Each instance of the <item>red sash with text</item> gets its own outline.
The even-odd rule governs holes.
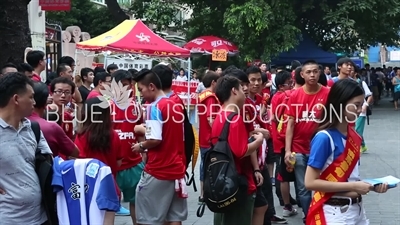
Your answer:
[[[356,132],[353,127],[349,126],[348,129],[347,139],[345,147],[343,153],[337,158],[324,170],[320,176],[320,180],[321,179],[333,182],[346,182],[359,160],[360,156],[360,148],[362,139]],[[325,202],[331,198],[335,193],[326,193],[317,191],[314,194],[309,210],[307,217],[306,225],[325,225],[326,221],[323,210],[323,206]]]

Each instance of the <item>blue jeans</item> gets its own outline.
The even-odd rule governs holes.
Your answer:
[[[311,201],[312,198],[311,191],[307,190],[305,186],[305,174],[309,157],[309,155],[301,154],[297,153],[296,156],[296,162],[294,168],[295,177],[297,185],[297,189],[298,198],[300,201],[301,207],[306,217],[307,215]]]
[[[362,137],[362,141],[361,146],[364,147],[365,145],[364,136],[363,138],[364,127],[365,129],[366,116],[359,116],[356,121],[355,128],[357,133]]]
[[[211,148],[204,148],[200,147],[201,158],[200,167],[200,181],[204,181],[204,159],[206,152]]]

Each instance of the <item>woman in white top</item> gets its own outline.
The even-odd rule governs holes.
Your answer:
[[[361,152],[364,153],[367,151],[367,147],[366,147],[363,135],[364,130],[367,116],[367,110],[369,106],[373,101],[373,96],[368,86],[365,82],[358,78],[359,70],[359,68],[354,68],[353,66],[353,69],[350,74],[350,78],[357,81],[362,87],[363,90],[365,95],[365,100],[362,107],[362,110],[356,122],[355,128],[358,134],[362,137]]]
[[[349,123],[357,119],[357,115],[361,113],[364,102],[364,92],[358,83],[351,79],[343,79],[336,82],[331,89],[327,99],[320,124],[318,131],[312,140],[309,159],[305,177],[305,186],[310,190],[314,191],[314,195],[307,218],[307,225],[314,225],[318,224],[329,225],[368,225],[369,221],[366,216],[361,195],[366,195],[370,191],[375,191],[379,193],[383,193],[387,191],[387,184],[382,184],[375,186],[360,180],[359,165],[360,152],[352,147],[347,148],[346,142],[349,137],[357,138],[356,133]],[[350,147],[354,143],[356,142],[350,141]]]
[[[176,77],[175,81],[188,81],[186,74],[185,76],[185,71],[182,67],[179,72],[179,76]]]

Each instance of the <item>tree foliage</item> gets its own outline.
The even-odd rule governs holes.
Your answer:
[[[67,12],[63,11],[59,12],[46,12],[46,18],[49,19],[63,23],[62,24],[62,28],[64,29],[69,26],[79,26],[83,32],[87,32],[93,37],[97,36],[113,28],[119,24],[119,21],[111,14],[110,10],[106,7],[102,7],[95,4],[89,0],[73,0],[71,4],[71,10]]]
[[[24,52],[26,48],[32,46],[31,38],[31,34],[29,26],[27,6],[31,0],[23,0],[19,1],[9,0],[0,0],[0,49],[2,50],[2,54],[0,54],[0,65],[4,65],[5,63],[10,62],[17,64],[22,63],[24,59]]]
[[[400,10],[400,0],[277,0],[227,0],[223,1],[203,0],[136,0],[132,8],[136,18],[145,18],[150,23],[156,25],[156,29],[161,30],[166,28],[169,23],[175,22],[174,11],[175,5],[183,5],[191,8],[193,12],[190,19],[186,21],[184,25],[178,28],[186,35],[187,41],[202,35],[213,35],[222,37],[238,45],[241,58],[246,60],[255,59],[269,60],[280,53],[294,47],[298,44],[300,34],[307,34],[320,46],[325,50],[340,52],[348,52],[371,45],[382,43],[388,45],[397,45],[399,38]]]
[[[179,27],[180,20],[179,17],[179,11],[180,5],[175,4],[173,0],[165,0],[167,1],[159,0],[135,0],[131,6],[128,12],[132,14],[137,18],[141,18],[146,24],[150,25],[155,25],[154,30],[157,31],[163,31],[167,29],[171,28],[170,24],[179,25],[173,27],[175,28]]]

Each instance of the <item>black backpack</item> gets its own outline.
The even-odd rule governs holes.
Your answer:
[[[184,136],[185,140],[184,142],[185,146],[186,168],[187,169],[192,161],[194,155],[195,143],[195,136],[192,124],[190,123],[190,119],[187,112],[185,107],[183,105],[184,117],[185,115],[184,122]],[[189,186],[193,184],[194,191],[197,192],[197,188],[195,183],[194,170],[193,168],[191,178],[188,172],[187,171],[185,175],[186,177],[186,184]],[[197,155],[194,156],[197,157]]]
[[[243,200],[246,198],[248,185],[246,177],[242,175],[238,174],[231,149],[228,142],[228,138],[230,122],[237,113],[231,113],[228,117],[216,144],[211,146],[210,150],[206,154],[204,160],[204,199],[205,203],[210,210],[215,213],[225,213],[230,211],[235,207],[243,203]]]
[[[57,225],[59,224],[58,220],[56,202],[56,193],[54,193],[52,185],[53,169],[53,158],[51,154],[43,154],[40,149],[36,149],[35,158],[35,169],[38,176],[41,189],[42,197],[42,203],[45,209],[48,220],[47,225]],[[31,127],[35,135],[36,140],[39,145],[40,139],[40,125],[35,121],[31,121]]]

